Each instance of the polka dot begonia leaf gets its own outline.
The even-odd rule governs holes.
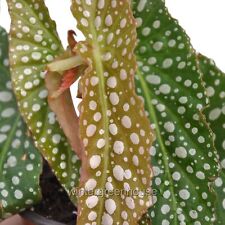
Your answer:
[[[220,158],[222,169],[220,176],[216,179],[215,184],[216,193],[217,193],[216,209],[215,211],[217,219],[214,225],[220,225],[224,224],[225,214],[225,75],[222,71],[218,69],[213,61],[201,55],[198,55],[199,63],[200,68],[204,76],[205,85],[207,89],[207,93],[209,97],[210,101],[210,105],[205,112],[209,122],[212,129],[215,134],[215,145],[218,151]]]
[[[17,97],[20,110],[33,136],[36,145],[50,165],[62,185],[69,193],[78,181],[79,168],[80,162],[68,143],[66,138],[56,119],[55,115],[50,109],[47,102],[48,93],[45,87],[45,69],[47,64],[63,51],[63,50],[56,31],[55,23],[50,19],[48,11],[43,0],[7,0],[12,21],[10,33],[10,59],[13,85]]]
[[[110,225],[117,224],[136,224],[144,212],[146,212],[151,203],[151,190],[150,186],[152,174],[150,164],[149,151],[153,138],[153,136],[148,119],[145,114],[143,104],[140,98],[135,94],[134,83],[134,75],[136,67],[136,61],[133,52],[136,41],[136,30],[135,21],[131,12],[129,0],[112,0],[108,1],[100,0],[73,0],[71,8],[74,16],[78,22],[78,28],[82,31],[86,38],[86,42],[79,42],[75,48],[75,52],[85,60],[88,66],[81,78],[80,82],[82,91],[82,101],[80,105],[80,133],[85,149],[82,159],[82,171],[81,182],[79,190],[78,219],[77,224],[81,225],[86,224]]]
[[[5,218],[15,213],[17,213],[40,201],[41,196],[39,184],[39,178],[42,171],[42,160],[41,156],[34,146],[33,142],[30,137],[27,136],[27,129],[21,117],[17,108],[16,99],[12,91],[9,71],[8,48],[8,36],[4,29],[0,27],[0,221]]]
[[[150,151],[151,152],[154,175],[153,187],[157,193],[154,197],[154,206],[149,209],[149,214],[152,220],[152,224],[163,225],[180,225],[184,224],[207,225],[211,225],[214,218],[215,202],[215,194],[210,187],[215,179],[218,175],[219,167],[216,151],[213,144],[212,134],[209,129],[202,111],[207,106],[208,102],[202,82],[202,77],[197,65],[196,55],[185,32],[169,14],[166,8],[163,0],[134,0],[133,5],[134,15],[138,24],[138,45],[136,52],[138,63],[138,71],[136,77],[136,85],[137,93],[144,98],[146,111],[149,113],[149,117],[156,134],[156,141]]]

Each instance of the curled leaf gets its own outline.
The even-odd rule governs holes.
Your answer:
[[[66,91],[69,90],[72,85],[77,79],[76,77],[77,73],[76,69],[72,69],[68,70],[64,73],[62,79],[60,74],[59,80],[60,82],[50,94],[49,92],[50,97],[49,95],[50,101],[51,99],[55,99],[57,98]],[[49,85],[51,80],[49,78]],[[54,77],[51,78],[54,80]],[[47,73],[47,75],[46,78],[48,75]],[[48,86],[47,87],[48,89]]]
[[[50,107],[56,115],[59,123],[68,139],[70,144],[76,153],[79,158],[82,159],[83,147],[80,140],[79,133],[79,119],[75,111],[71,95],[70,90],[71,85],[78,79],[83,72],[86,66],[82,65],[83,60],[73,52],[73,50],[77,43],[74,38],[72,31],[68,31],[68,41],[69,45],[67,51],[66,51],[47,66],[48,71],[45,80],[47,89],[49,93],[48,102]],[[74,131],[78,131],[75,134]]]
[[[48,72],[45,80],[47,89],[49,93],[48,101],[50,109],[57,115],[57,119],[63,130],[70,144],[75,151],[77,155],[81,160],[82,151],[83,147],[79,138],[79,119],[74,109],[73,103],[70,91],[70,87],[73,82],[76,78],[76,72],[69,71],[69,75],[67,72],[63,78],[62,75],[56,72]],[[74,130],[76,132],[74,135]]]

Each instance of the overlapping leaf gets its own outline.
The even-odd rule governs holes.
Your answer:
[[[215,145],[218,151],[219,156],[221,161],[222,169],[220,176],[216,179],[215,183],[217,196],[217,201],[215,213],[216,213],[216,220],[215,224],[220,225],[224,224],[225,212],[225,75],[222,71],[218,69],[213,61],[201,55],[198,56],[200,69],[204,76],[205,85],[207,89],[207,93],[209,97],[210,101],[210,105],[205,112],[207,116],[209,122],[212,129],[215,134]]]
[[[136,77],[137,91],[145,100],[145,106],[156,133],[156,141],[151,149],[151,153],[153,160],[154,179],[153,186],[158,192],[154,199],[154,207],[149,210],[150,215],[152,219],[152,224],[162,225],[189,224],[203,225],[212,224],[214,208],[215,195],[209,187],[214,178],[218,172],[218,166],[216,154],[213,145],[211,133],[206,125],[202,110],[208,103],[197,66],[195,53],[190,44],[189,39],[183,30],[178,24],[168,13],[163,0],[142,0],[138,1],[133,1],[134,14],[137,20],[138,26],[138,33],[139,43],[136,51],[138,59],[139,68]]]
[[[9,72],[8,51],[8,41],[6,32],[0,27],[0,220],[10,215],[18,212],[36,203],[40,200],[41,196],[39,184],[39,179],[42,169],[42,161],[41,156],[35,148],[32,140],[27,135],[27,129],[18,111],[16,101],[11,88],[11,84]]]
[[[11,34],[10,53],[10,57],[12,68],[12,78],[20,109],[24,117],[35,140],[36,145],[50,164],[57,177],[68,192],[77,183],[78,177],[78,170],[79,162],[68,144],[63,132],[57,122],[55,114],[49,109],[47,101],[47,93],[44,80],[45,74],[45,66],[56,56],[62,51],[62,47],[56,32],[55,24],[50,18],[46,7],[43,0],[7,0],[12,21],[10,36]]]
[[[136,40],[136,29],[134,19],[131,12],[128,0],[109,1],[99,0],[87,1],[83,0],[79,1],[74,0],[72,6],[72,11],[78,22],[78,27],[86,37],[88,41],[78,43],[75,50],[87,63],[88,67],[80,81],[82,92],[82,102],[80,106],[80,134],[85,147],[85,154],[82,159],[82,172],[79,205],[78,224],[82,225],[85,224],[136,224],[141,215],[145,212],[150,204],[150,193],[146,193],[150,187],[151,171],[148,151],[152,141],[152,135],[147,117],[145,116],[143,104],[134,92],[134,83],[133,79],[136,67],[135,59],[133,52]]]

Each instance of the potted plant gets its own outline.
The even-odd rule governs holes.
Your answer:
[[[64,50],[56,31],[56,24],[51,19],[43,0],[7,0],[12,22],[9,37],[9,52],[7,33],[0,29],[0,72],[1,79],[0,88],[0,218],[4,219],[18,212],[26,220],[36,225],[52,224],[56,225],[76,224],[80,225],[89,224],[103,225],[122,224],[160,224],[164,225],[187,224],[202,225],[222,224],[224,213],[224,154],[222,149],[224,136],[222,131],[224,120],[224,73],[217,68],[213,62],[193,49],[188,37],[177,21],[170,16],[163,0],[136,1],[120,0],[72,0],[71,9],[76,20],[78,29],[84,34],[86,41],[76,42],[76,34],[72,31],[68,31],[68,48]],[[78,79],[79,85],[77,96],[81,99],[78,116],[74,110],[70,87]]]

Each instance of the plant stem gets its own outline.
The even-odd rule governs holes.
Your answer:
[[[79,56],[73,56],[71,57],[66,59],[58,60],[55,61],[47,65],[47,70],[53,72],[59,72],[68,70],[74,68],[83,64],[83,61],[81,57]]]

